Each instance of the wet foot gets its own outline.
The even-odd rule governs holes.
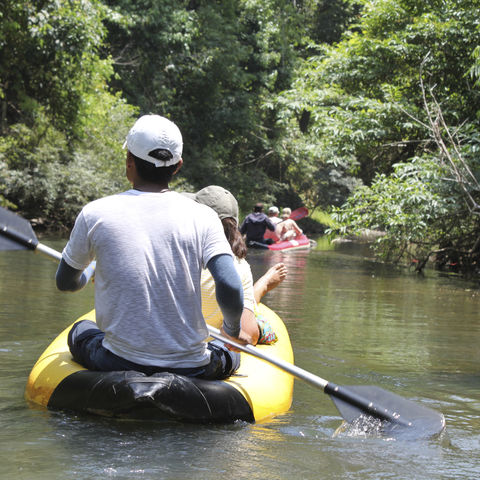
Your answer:
[[[267,292],[277,287],[286,277],[288,272],[286,265],[282,263],[278,263],[273,266],[266,272],[265,276],[267,287]]]

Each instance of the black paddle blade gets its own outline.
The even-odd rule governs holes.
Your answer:
[[[0,206],[0,250],[7,250],[30,249],[34,250],[38,244],[38,241],[29,221]]]
[[[361,423],[368,426],[369,422],[372,428],[378,428],[378,419],[381,423],[381,430],[386,433],[391,433],[395,432],[424,437],[430,437],[441,433],[445,426],[445,420],[443,414],[375,386],[339,386],[328,384],[325,390],[331,397],[340,413],[348,423],[355,424]],[[376,419],[376,423],[371,420]]]

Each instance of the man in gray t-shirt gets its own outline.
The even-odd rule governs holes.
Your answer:
[[[127,136],[126,174],[133,188],[125,192],[100,199],[86,205],[77,218],[57,273],[57,285],[60,290],[74,291],[84,287],[93,272],[92,260],[96,259],[95,280],[96,323],[85,321],[77,323],[70,332],[69,345],[75,360],[87,367],[96,370],[138,370],[148,374],[160,371],[167,371],[205,378],[225,378],[238,367],[238,354],[205,342],[208,332],[201,311],[200,279],[202,268],[208,267],[215,280],[219,303],[224,317],[223,332],[228,337],[245,344],[239,336],[243,302],[243,289],[234,265],[232,253],[217,215],[207,207],[193,202],[168,188],[169,181],[182,165],[182,138],[177,126],[165,118],[155,115],[146,115],[137,120]]]

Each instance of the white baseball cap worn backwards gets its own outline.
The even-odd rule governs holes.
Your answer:
[[[183,145],[183,141],[181,133],[178,127],[171,121],[164,117],[157,115],[144,115],[138,119],[128,133],[123,148],[127,148],[132,154],[141,159],[153,163],[157,167],[166,167],[177,163],[181,160]],[[172,159],[165,161],[159,160],[149,155],[149,153],[158,149],[168,150],[173,155]]]

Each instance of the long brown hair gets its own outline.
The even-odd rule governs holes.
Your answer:
[[[231,217],[223,218],[222,222],[224,229],[225,234],[235,256],[241,259],[245,258],[247,254],[247,247],[244,240],[242,235],[239,230],[236,220]]]

